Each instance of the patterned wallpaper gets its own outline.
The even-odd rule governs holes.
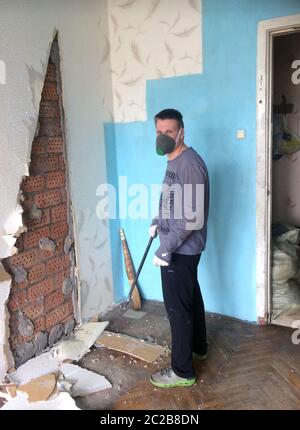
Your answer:
[[[119,122],[127,122],[146,119],[146,80],[200,73],[202,72],[202,5],[201,0],[110,0],[108,13],[109,25],[109,38],[106,37],[103,49],[102,62],[111,61],[111,73],[113,93],[113,107],[112,120]]]

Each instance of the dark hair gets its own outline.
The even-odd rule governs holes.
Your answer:
[[[156,125],[157,119],[165,120],[166,119],[176,119],[180,127],[184,128],[183,116],[182,115],[180,112],[174,109],[164,109],[155,115],[154,119]]]

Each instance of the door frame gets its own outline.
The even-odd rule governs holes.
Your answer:
[[[260,21],[258,25],[257,42],[257,76],[256,99],[256,217],[256,306],[257,320],[258,324],[269,324],[271,320],[271,230],[272,204],[272,98],[272,63],[273,39],[274,35],[282,34],[300,30],[300,14]]]

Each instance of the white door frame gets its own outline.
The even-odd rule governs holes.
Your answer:
[[[273,36],[276,34],[300,30],[300,14],[260,21],[258,27],[257,50],[257,96],[256,103],[257,107],[256,120],[256,232],[256,302],[257,322],[260,324],[270,324],[271,297],[271,268],[270,261],[271,222],[272,208],[271,204],[272,154],[272,130],[271,126],[272,112],[271,99],[272,101],[272,50]]]

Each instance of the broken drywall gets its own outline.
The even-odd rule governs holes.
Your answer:
[[[99,347],[101,345],[106,347],[112,349],[125,353],[129,354],[135,357],[148,362],[153,362],[167,351],[163,347],[146,342],[143,340],[138,339],[125,335],[105,331],[98,339],[96,343]]]
[[[74,333],[71,338],[63,341],[56,347],[54,347],[52,351],[53,357],[57,360],[62,361],[67,360],[78,361],[84,355],[88,352],[90,348],[96,341],[108,325],[110,323],[106,321],[107,322],[90,322],[85,324],[77,329]]]
[[[29,402],[27,393],[19,391],[16,396],[8,401],[0,410],[62,410],[77,410],[81,409],[77,407],[75,402],[69,394],[65,392],[60,393],[47,401]]]
[[[72,385],[70,390],[72,397],[84,396],[90,394],[112,387],[105,377],[96,373],[80,367],[76,365],[69,363],[64,363],[60,366],[60,370],[64,378],[64,382],[69,380]]]

